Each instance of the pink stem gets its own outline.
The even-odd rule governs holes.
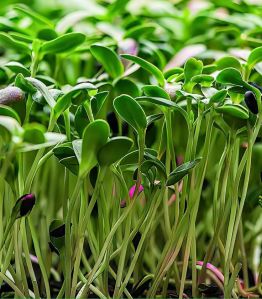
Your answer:
[[[224,283],[224,276],[221,272],[220,270],[210,263],[207,263],[206,268],[213,272],[222,283]],[[197,265],[200,265],[202,267],[204,263],[203,261],[197,261]]]

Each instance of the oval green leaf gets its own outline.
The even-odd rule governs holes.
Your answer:
[[[100,166],[108,166],[118,161],[129,152],[133,144],[133,140],[127,137],[116,137],[111,139],[103,146],[102,146],[98,153],[98,162]]]
[[[119,115],[124,120],[130,125],[132,126],[135,131],[139,134],[143,132],[146,129],[147,125],[147,121],[145,113],[143,109],[137,101],[131,97],[127,95],[122,95],[116,98],[115,97],[113,104],[114,108]]]
[[[218,70],[222,70],[226,68],[232,67],[240,71],[242,70],[241,64],[237,58],[233,56],[225,56],[219,59],[215,62],[217,66]]]
[[[202,74],[198,75],[197,75],[193,77],[192,77],[191,81],[195,83],[199,84],[204,87],[210,87],[212,84],[214,80],[214,77],[210,75]]]
[[[142,87],[142,89],[145,95],[151,97],[156,97],[163,98],[167,100],[170,100],[170,98],[167,92],[162,88],[158,86],[154,85],[146,85]]]
[[[218,75],[216,79],[217,82],[219,83],[226,84],[239,85],[243,85],[243,80],[241,74],[237,69],[230,67],[221,71]]]
[[[98,152],[102,146],[106,143],[110,133],[110,129],[107,122],[99,119],[89,124],[84,131],[83,134],[82,148],[81,161],[79,172],[79,177],[83,177],[98,163],[97,156]]]
[[[117,54],[109,48],[99,45],[92,45],[90,48],[91,53],[102,65],[110,77],[114,78],[114,79],[119,77],[123,74],[124,70],[123,64],[121,62]]]

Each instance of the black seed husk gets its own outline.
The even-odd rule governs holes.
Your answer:
[[[245,102],[249,110],[254,114],[258,114],[258,106],[256,98],[253,92],[249,91],[248,90],[245,94]]]

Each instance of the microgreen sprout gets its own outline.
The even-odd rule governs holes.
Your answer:
[[[7,298],[140,298],[258,298],[262,296],[262,211],[262,74],[261,7],[259,1],[155,0],[25,1],[21,2],[1,0],[0,25],[0,297]]]

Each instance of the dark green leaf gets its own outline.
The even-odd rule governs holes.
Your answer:
[[[9,79],[8,76],[6,69],[2,67],[0,67],[0,85],[5,85],[7,84]]]
[[[86,127],[90,122],[87,115],[86,111],[83,105],[82,105],[80,106],[79,106],[77,110],[76,110],[74,122],[75,126],[75,128],[79,136],[82,137],[83,132]]]
[[[200,162],[201,158],[198,158],[192,161],[188,162],[187,162],[179,166],[172,172],[170,174],[168,177],[166,184],[168,186],[173,185],[180,181],[183,177],[187,175],[191,169],[192,169]]]
[[[121,160],[119,164],[123,166],[134,164],[136,164],[138,163],[139,155],[139,151],[137,150],[135,150],[125,155]],[[146,148],[144,152],[144,159],[155,159],[151,157],[157,157],[157,151],[153,149],[150,148]]]
[[[37,38],[41,40],[48,41],[56,39],[58,36],[55,30],[54,30],[50,28],[45,28],[41,30],[40,30],[37,35]]]
[[[103,91],[96,94],[96,95],[91,98],[91,106],[93,114],[96,115],[99,113],[104,104],[107,97],[109,93],[108,91]]]
[[[123,79],[118,80],[116,84],[115,83],[115,88],[116,94],[120,94],[120,95],[124,93],[125,94],[129,95],[132,97],[136,97],[140,95],[140,91],[136,83],[134,83],[131,79],[127,78],[123,78]]]
[[[161,113],[159,114],[155,114],[148,116],[147,117],[147,126],[148,126],[152,123],[160,119],[165,115]]]
[[[50,241],[53,247],[54,251],[58,254],[64,249],[65,243],[65,225],[63,221],[61,220],[53,220],[50,225],[49,228],[49,233]]]
[[[154,156],[150,156],[150,158],[144,161],[141,166],[141,171],[146,174],[147,174],[149,170],[153,167],[157,167],[155,168],[157,169],[159,174],[162,179],[166,180],[166,169],[163,163],[155,157]]]
[[[71,142],[68,142],[61,144],[54,148],[53,151],[54,155],[59,159],[61,159],[67,157],[72,156],[74,155],[74,151]]]
[[[77,159],[76,156],[69,156],[71,157],[62,158],[59,162],[71,171],[74,175],[78,175],[79,171],[79,164]]]
[[[110,165],[118,161],[125,155],[128,153],[133,144],[133,140],[127,137],[116,137],[111,139],[106,143],[106,144],[101,147],[98,153],[98,161],[99,165],[103,166]]]

